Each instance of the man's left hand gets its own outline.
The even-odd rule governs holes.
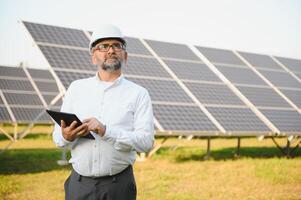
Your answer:
[[[100,122],[95,118],[93,117],[91,118],[90,118],[83,120],[83,123],[87,123],[88,126],[88,130],[91,131],[92,131],[100,135],[101,137],[104,136],[106,129],[106,127]]]

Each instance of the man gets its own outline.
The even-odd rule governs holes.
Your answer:
[[[53,136],[54,141],[56,145],[62,147],[67,145],[71,145],[71,158],[69,161],[72,165],[73,169],[65,184],[65,198],[69,200],[85,200],[89,199],[106,200],[129,200],[136,199],[136,186],[132,168],[136,157],[136,152],[148,152],[152,148],[154,141],[154,135],[153,112],[150,97],[146,89],[124,78],[121,72],[122,67],[127,61],[126,42],[120,30],[116,26],[106,25],[93,32],[89,46],[91,55],[92,63],[98,66],[98,71],[95,77],[74,81],[69,87],[66,93],[61,110],[63,112],[75,113],[84,123],[80,126],[76,126],[75,120],[70,126],[66,126],[65,122],[61,120],[61,127],[56,124]],[[83,137],[89,134],[90,132],[95,139],[90,139]]]

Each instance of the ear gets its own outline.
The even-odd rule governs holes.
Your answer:
[[[97,63],[97,60],[95,54],[95,53],[94,51],[91,57],[91,60],[94,65],[98,64]]]

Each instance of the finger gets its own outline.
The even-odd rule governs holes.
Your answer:
[[[65,124],[64,120],[61,120],[61,128],[66,128],[66,124]]]
[[[70,126],[71,131],[72,130],[76,127],[77,121],[73,121]]]
[[[86,119],[85,119],[81,122],[85,123],[88,123],[90,120],[90,118]]]
[[[88,123],[94,118],[88,118],[82,121],[84,123]]]
[[[75,133],[77,133],[85,129],[89,129],[88,128],[87,124],[83,124],[72,131]]]
[[[75,135],[80,136],[84,136],[88,134],[90,132],[86,129],[84,129],[80,131]]]

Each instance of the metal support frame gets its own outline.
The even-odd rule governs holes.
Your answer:
[[[0,132],[2,132],[6,137],[12,141],[16,140],[7,132],[3,129],[2,129],[0,125]]]
[[[292,147],[294,141],[292,140],[287,139],[287,142],[285,146],[283,147],[281,147],[277,141],[276,141],[274,137],[271,137],[271,138],[273,142],[279,150],[280,150],[282,154],[288,158],[294,157],[293,156],[293,152],[300,146],[301,142],[301,140],[298,142],[296,138],[297,143],[296,146]]]
[[[237,140],[237,147],[236,151],[234,155],[235,157],[239,157],[240,155],[240,151],[241,141],[241,137],[238,137]]]
[[[211,154],[211,138],[210,135],[207,139],[207,149],[206,156],[203,158],[208,159],[209,159]]]
[[[155,145],[155,147],[147,154],[147,158],[149,158],[159,150],[168,139],[170,137],[166,136],[168,137],[164,137],[164,138],[159,144]]]

